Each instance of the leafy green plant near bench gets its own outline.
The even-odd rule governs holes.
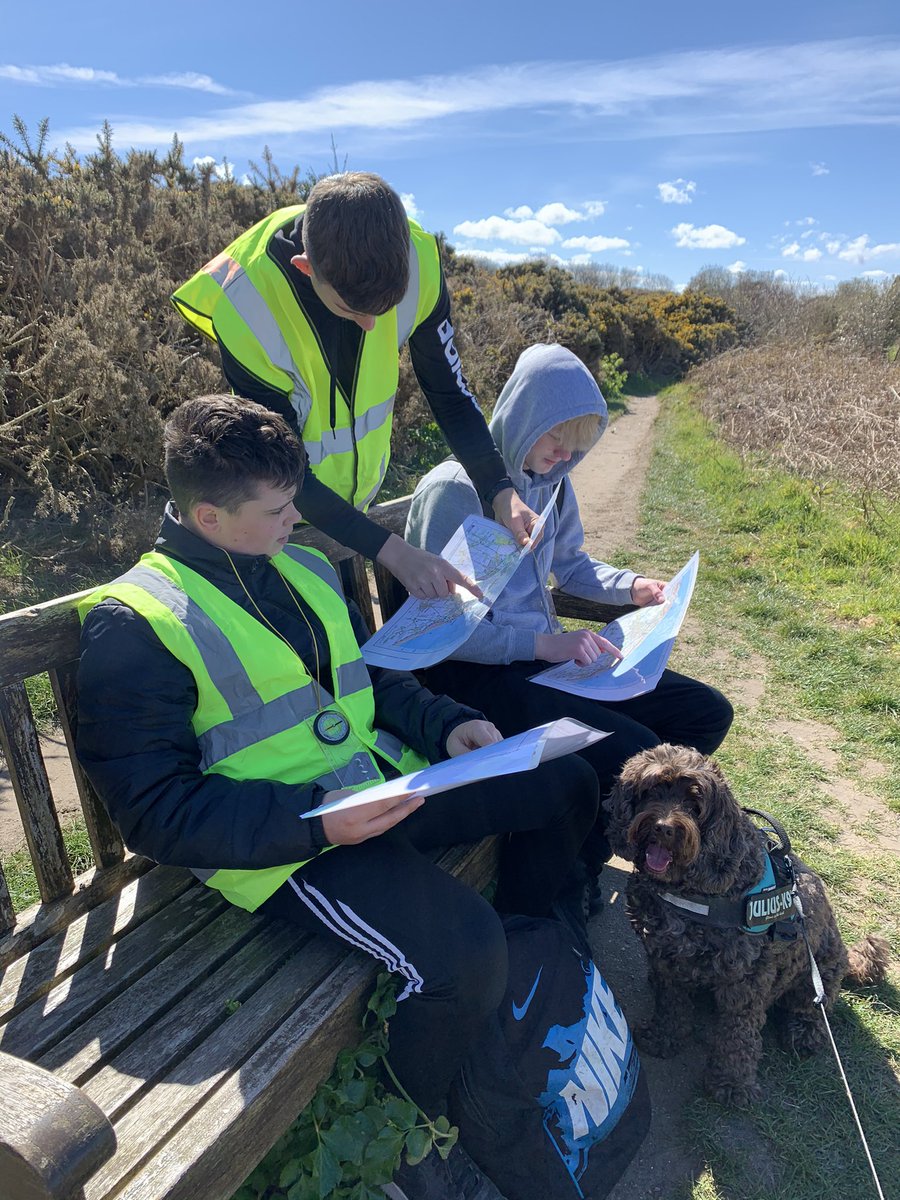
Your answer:
[[[390,1181],[402,1155],[413,1166],[432,1152],[447,1157],[458,1134],[443,1115],[432,1122],[409,1097],[386,1090],[379,1077],[380,1070],[392,1076],[387,1056],[389,1047],[387,1023],[397,1008],[395,980],[386,972],[380,975],[363,1019],[364,1036],[358,1048],[341,1051],[331,1076],[319,1087],[311,1103],[234,1196],[233,1200],[323,1200],[327,1197],[344,1200],[384,1200],[381,1185]]]

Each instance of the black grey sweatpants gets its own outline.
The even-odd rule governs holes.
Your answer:
[[[434,796],[388,833],[356,845],[329,849],[303,867],[259,910],[338,937],[376,958],[404,979],[398,1010],[390,1024],[390,1064],[406,1090],[425,1112],[434,1116],[445,1110],[449,1086],[470,1046],[504,994],[507,972],[506,942],[498,911],[546,916],[560,887],[567,881],[583,841],[596,821],[599,798],[595,773],[578,756],[570,755],[525,772],[490,780]],[[509,834],[502,848],[495,908],[467,886],[435,865],[423,851],[478,840],[490,834]]]
[[[507,737],[566,715],[612,734],[578,753],[596,773],[602,805],[625,761],[634,754],[664,742],[689,746],[704,754],[712,754],[724,739],[733,720],[733,708],[723,694],[712,686],[667,669],[652,692],[628,700],[609,702],[588,699],[529,682],[529,677],[553,664],[537,661],[497,665],[448,660],[426,671],[425,683],[432,691],[451,695],[456,700],[481,710]],[[610,853],[603,830],[605,823],[602,808],[597,827],[586,841],[584,855],[589,867],[596,872]]]

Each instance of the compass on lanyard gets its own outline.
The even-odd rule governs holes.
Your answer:
[[[338,745],[344,742],[350,734],[350,723],[341,712],[327,709],[318,713],[313,722],[313,731],[317,739],[321,742],[328,745]]]

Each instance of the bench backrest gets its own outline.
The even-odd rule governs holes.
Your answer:
[[[128,854],[114,825],[75,757],[74,745],[77,717],[75,687],[80,631],[76,604],[87,592],[79,593],[0,616],[0,744],[6,759],[40,893],[41,904],[25,913],[14,914],[6,879],[0,866],[0,968],[54,933],[150,866],[146,860]],[[24,680],[43,674],[48,674],[72,766],[95,867],[76,879],[66,850]],[[407,596],[403,587],[377,563],[370,579],[371,563],[307,525],[292,539],[322,549],[340,572],[347,596],[355,600],[372,630],[376,624],[372,595],[373,581],[382,619],[388,619]],[[368,515],[393,532],[403,535],[410,497],[373,507]]]

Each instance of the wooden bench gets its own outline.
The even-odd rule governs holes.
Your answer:
[[[368,956],[236,909],[181,869],[160,866],[127,851],[74,756],[79,594],[0,617],[0,735],[40,890],[40,904],[15,915],[2,869],[0,883],[0,1200],[227,1200],[303,1108],[331,1069],[338,1050],[358,1041],[361,1015],[376,969]],[[75,878],[68,860],[24,683],[44,671],[49,675],[72,764],[95,866]],[[376,623],[365,560],[310,529],[302,540],[326,550],[372,629]],[[494,839],[454,848],[442,856],[441,864],[477,888],[486,885],[496,865]],[[373,576],[382,615],[391,616],[406,594],[393,577],[376,565]],[[619,611],[558,596],[558,612],[585,620],[605,620]],[[371,515],[402,536],[409,498],[373,508]]]

